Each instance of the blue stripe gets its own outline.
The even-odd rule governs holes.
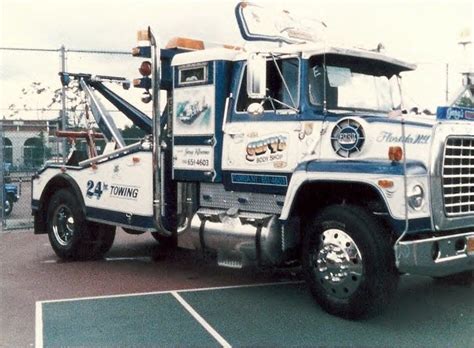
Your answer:
[[[404,167],[402,162],[380,161],[341,160],[335,160],[333,161],[318,161],[304,162],[298,165],[296,171],[319,172],[342,173],[362,173],[371,174],[394,175],[404,175]],[[407,175],[427,175],[427,170],[424,164],[419,161],[407,161]]]
[[[284,186],[284,187],[288,186],[288,181],[286,176],[277,175],[259,174],[231,173],[231,180],[232,184],[240,184],[259,185],[280,186]]]
[[[185,145],[189,146],[194,145],[211,146],[209,144],[209,140],[210,140],[214,137],[212,136],[178,136],[173,139],[174,143],[174,145]]]
[[[86,218],[94,219],[111,222],[112,223],[131,226],[138,227],[146,229],[156,229],[154,218],[150,216],[132,215],[129,223],[126,213],[90,207],[86,207]]]
[[[227,191],[248,192],[278,194],[286,194],[289,182],[291,178],[291,174],[282,173],[275,174],[277,173],[245,172],[229,172],[223,171],[223,180],[224,186]]]
[[[388,116],[369,116],[365,117],[361,117],[367,122],[370,123],[374,123],[379,122],[377,123],[396,124],[401,124],[401,118],[388,118]],[[411,121],[404,120],[404,124],[407,126],[414,126],[426,128],[431,128],[434,126],[433,125],[421,122]]]
[[[185,181],[197,181],[208,182],[212,181],[212,179],[213,175],[206,175],[205,173],[209,171],[200,171],[189,169],[190,170],[176,169],[173,172],[173,178],[174,180]]]

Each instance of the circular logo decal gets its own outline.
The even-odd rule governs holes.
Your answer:
[[[365,141],[365,137],[363,129],[359,122],[351,119],[345,119],[347,120],[340,121],[334,128],[331,135],[331,140],[332,146],[336,153],[341,156],[347,158],[354,154],[356,154],[360,152]]]

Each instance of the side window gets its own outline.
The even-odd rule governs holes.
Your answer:
[[[296,58],[284,59],[276,60],[276,63],[272,60],[267,61],[267,96],[271,97],[263,103],[264,111],[282,110],[290,109],[285,105],[295,106],[299,99],[299,90],[298,86],[299,78],[299,60]],[[237,112],[245,112],[250,104],[254,102],[262,102],[258,100],[249,99],[246,91],[247,79],[247,71],[245,66],[239,91],[237,103]],[[280,71],[284,80],[280,77]]]
[[[184,86],[200,84],[207,83],[208,81],[208,68],[207,64],[194,64],[186,66],[180,66],[178,69],[178,73],[177,86]]]

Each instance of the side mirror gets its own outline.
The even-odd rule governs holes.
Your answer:
[[[252,53],[249,57],[247,63],[247,93],[249,98],[254,99],[264,99],[266,95],[266,60],[265,56],[256,53]]]
[[[251,116],[260,116],[263,114],[264,110],[263,106],[259,103],[253,103],[248,106],[247,111]]]

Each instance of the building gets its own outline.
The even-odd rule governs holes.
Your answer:
[[[38,168],[47,160],[54,156],[57,156],[60,152],[59,144],[54,135],[60,124],[59,119],[39,120],[26,120],[16,119],[12,120],[4,118],[0,120],[0,135],[3,139],[3,161],[6,166],[21,170]]]

